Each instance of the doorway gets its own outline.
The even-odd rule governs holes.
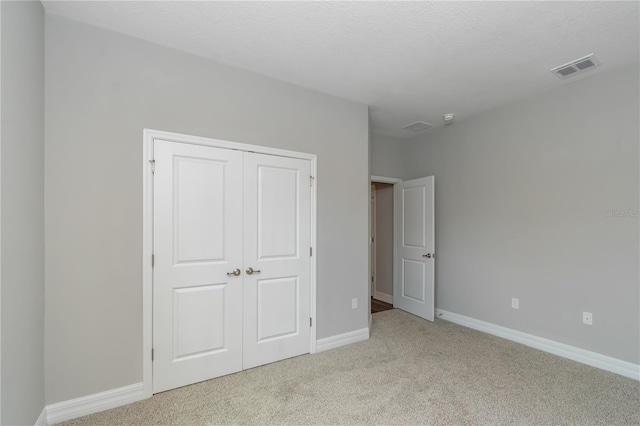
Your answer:
[[[376,181],[372,179],[371,186],[371,291],[371,314],[393,309],[393,273],[394,235],[393,231],[394,225],[394,183]]]
[[[435,177],[431,176],[404,181],[399,179],[371,176],[372,192],[370,213],[371,233],[371,305],[377,305],[377,301],[389,303],[395,308],[401,309],[430,321],[434,321],[435,281],[435,216],[434,212],[435,204]],[[388,187],[380,184],[391,184],[392,192],[391,220],[383,219],[386,215],[379,210],[384,205],[381,199],[383,192]],[[392,285],[390,289],[385,287],[383,275],[390,258]],[[385,232],[380,229],[391,222],[390,251],[385,251]]]

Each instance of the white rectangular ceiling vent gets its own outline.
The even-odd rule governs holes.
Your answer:
[[[432,125],[428,123],[420,121],[418,121],[407,125],[403,127],[403,129],[411,131],[415,133],[417,133],[423,131],[432,127]]]
[[[600,63],[593,54],[591,54],[586,56],[570,62],[550,70],[557,76],[562,79],[576,75],[581,72],[585,71],[600,65]]]

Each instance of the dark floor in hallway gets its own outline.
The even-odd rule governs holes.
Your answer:
[[[375,313],[393,309],[393,305],[376,299],[371,298],[371,314]]]

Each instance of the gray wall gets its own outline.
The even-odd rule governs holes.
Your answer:
[[[607,210],[637,210],[639,206],[639,69],[635,66],[567,84],[554,91],[434,130],[407,142],[402,177],[411,178],[435,174],[436,221],[436,306],[442,309],[572,345],[634,363],[640,363],[639,260],[639,217],[607,217]],[[582,311],[593,312],[593,326],[582,325]],[[511,309],[511,297],[520,298],[520,310]],[[378,155],[374,147],[374,164]]]
[[[128,37],[47,14],[46,23],[46,193],[46,399],[49,404],[142,381],[142,129],[149,128],[312,153],[318,155],[318,339],[364,328],[368,326],[367,225],[369,170],[367,107]],[[351,310],[351,297],[359,297],[359,309]]]
[[[406,139],[398,139],[378,133],[371,132],[371,175],[385,177],[402,178],[404,175],[404,158],[403,154],[406,144]]]
[[[393,295],[393,190],[394,186],[390,184],[376,183],[376,245],[376,291],[388,295]]]
[[[2,314],[1,349],[2,425],[33,425],[44,408],[44,362],[43,358],[44,308],[44,179],[44,13],[40,2],[4,2],[0,3],[1,13],[1,113],[0,117],[1,171],[1,269]]]

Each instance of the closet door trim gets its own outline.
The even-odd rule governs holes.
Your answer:
[[[142,262],[143,280],[142,284],[143,304],[142,326],[143,330],[142,360],[143,372],[143,388],[144,398],[152,397],[152,346],[153,324],[152,312],[153,304],[153,269],[152,265],[153,237],[153,163],[154,155],[153,148],[155,140],[160,140],[256,153],[309,160],[311,164],[311,175],[310,179],[311,191],[311,250],[313,254],[310,259],[310,316],[313,320],[311,326],[309,348],[310,353],[316,353],[316,287],[317,265],[316,260],[317,246],[317,155],[255,145],[245,144],[222,140],[167,132],[148,129],[143,129],[143,136],[143,239]]]

